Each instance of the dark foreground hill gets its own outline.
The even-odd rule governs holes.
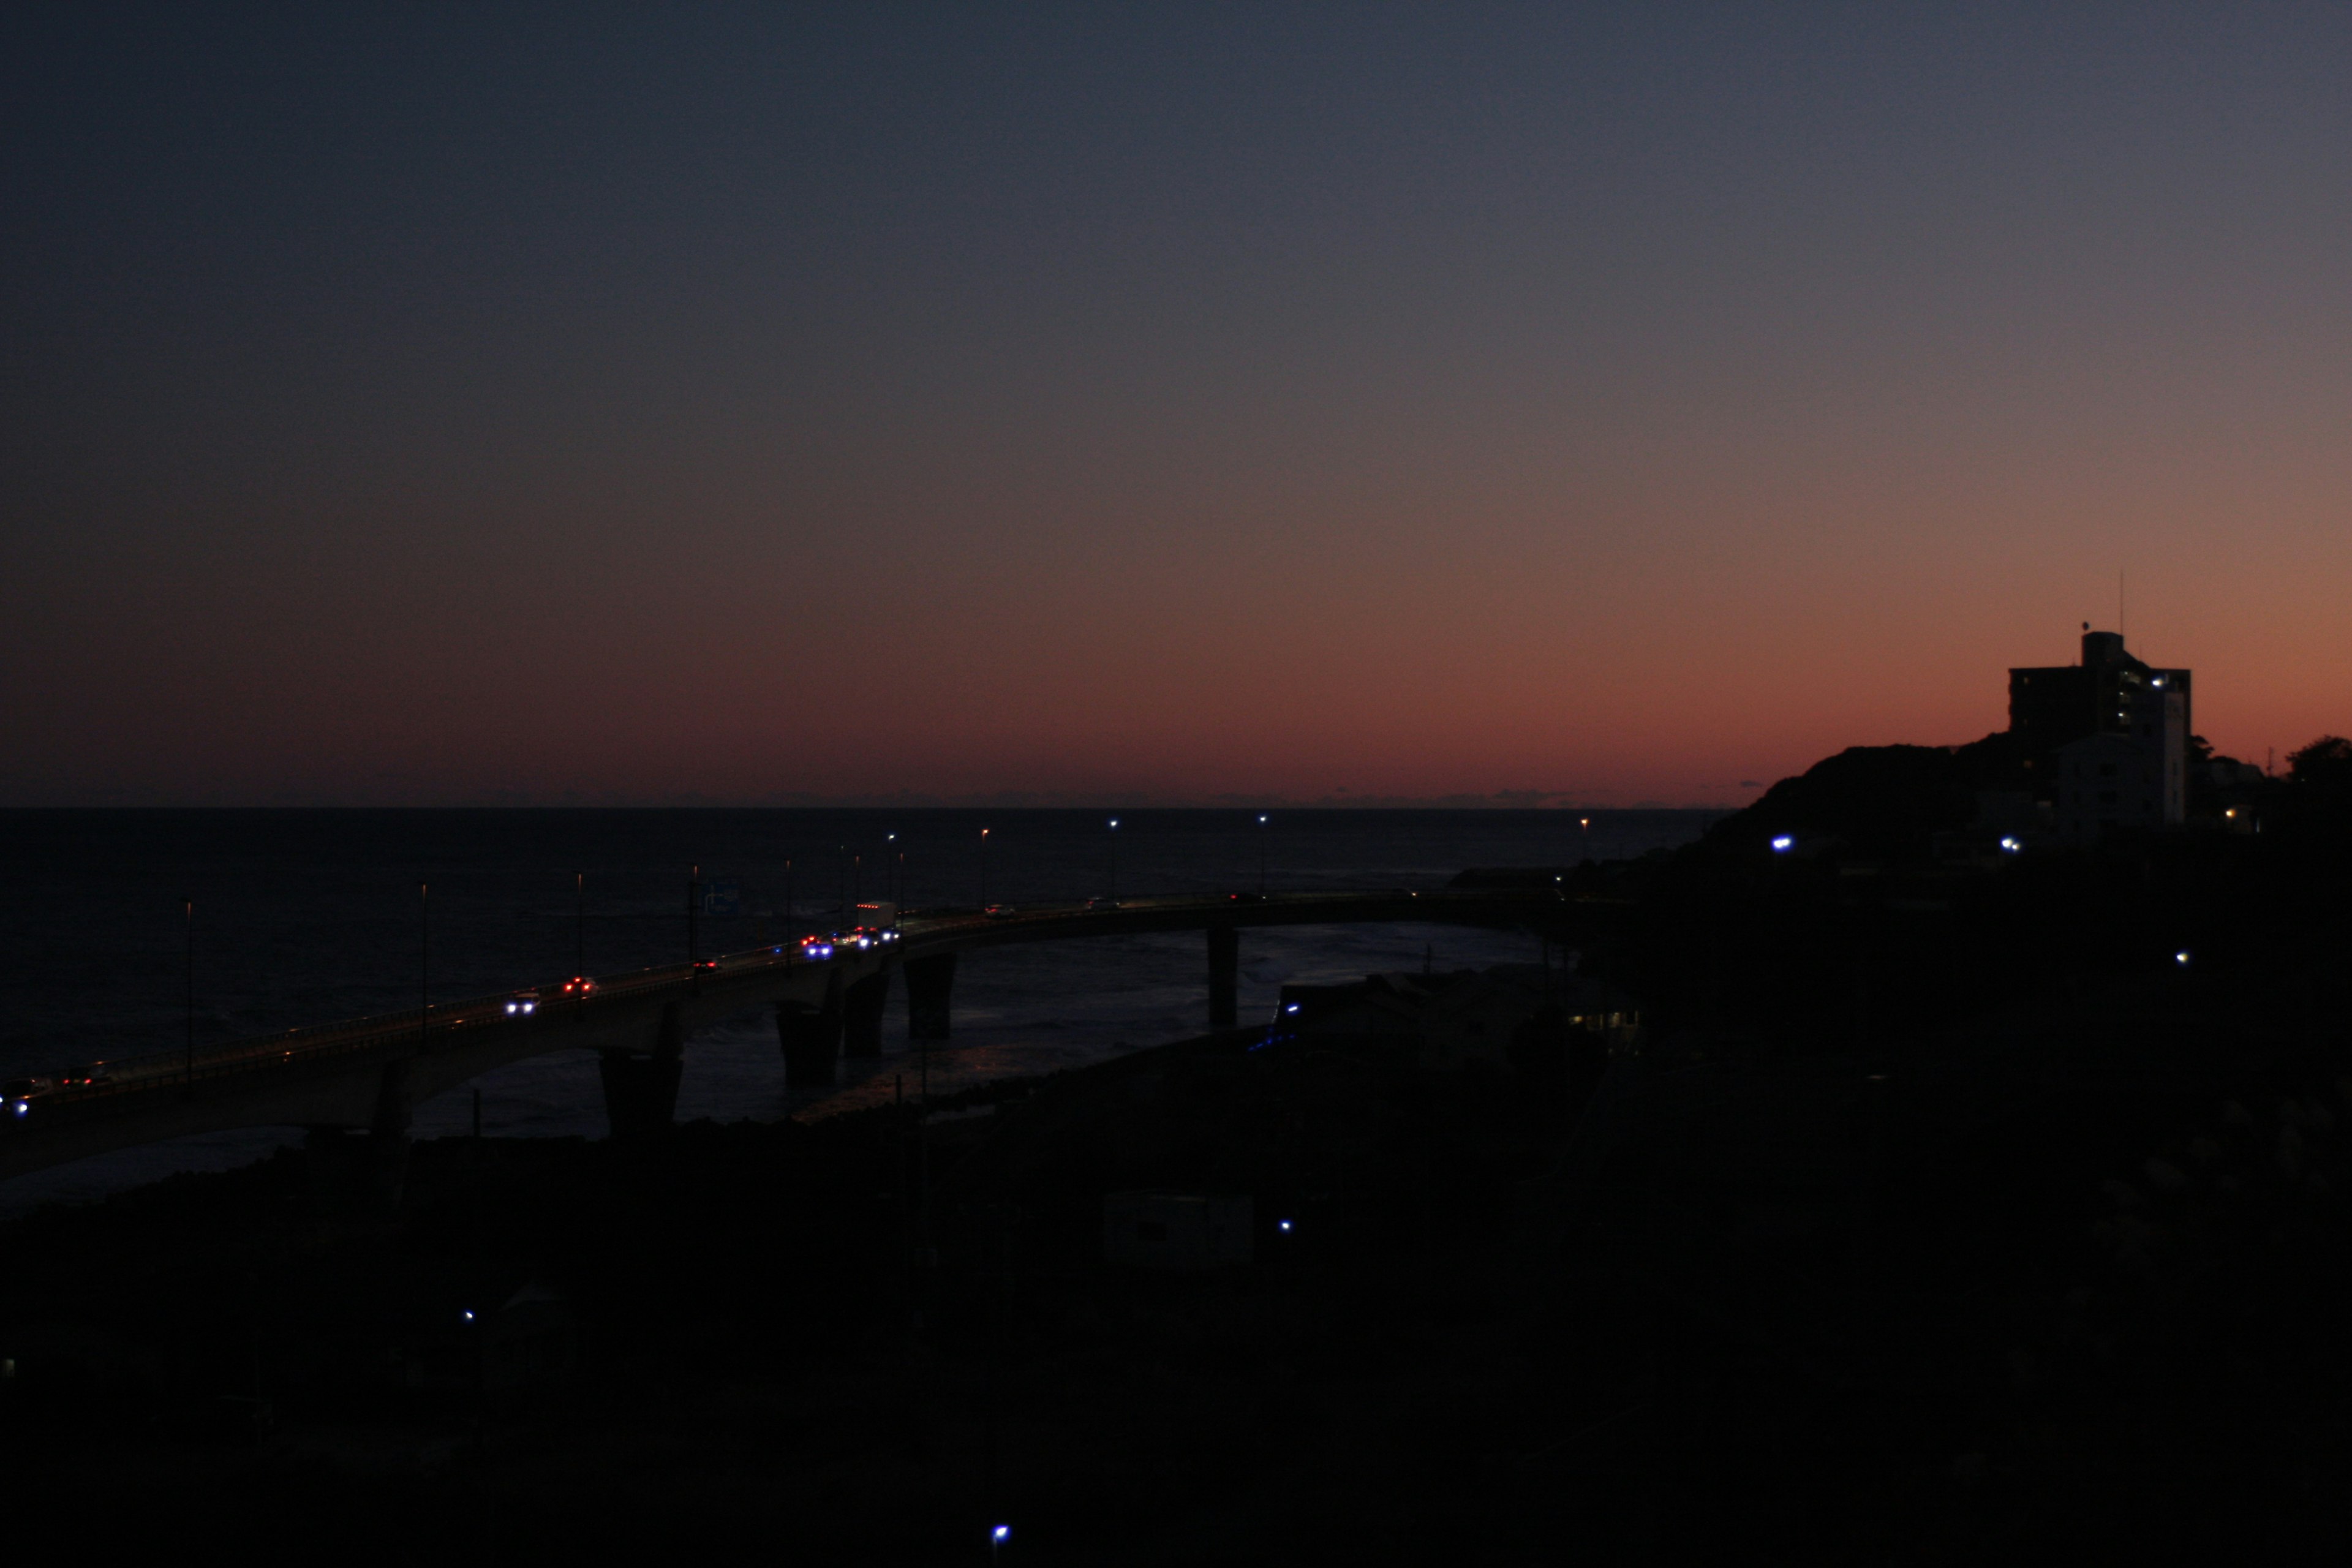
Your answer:
[[[1749,806],[1714,825],[1706,838],[1706,848],[1737,853],[1759,851],[1779,833],[1832,837],[1861,854],[1904,858],[1924,858],[1934,835],[1968,826],[1979,813],[1978,792],[2015,787],[2020,745],[2005,731],[1959,746],[1885,745],[1852,747],[1817,763],[1803,773],[1779,781]]]
[[[129,1538],[367,1561],[758,1551],[788,1561],[978,1563],[988,1525],[1011,1523],[1007,1563],[1684,1560],[1703,1552],[1975,1562],[1995,1553],[2190,1544],[2231,1555],[2290,1544],[2352,1503],[2352,1082],[2334,936],[2312,935],[2216,972],[2090,974],[1955,1018],[1778,1041],[1695,1024],[1615,1062],[1586,1104],[1541,1073],[1426,1074],[1373,1051],[1252,1049],[1225,1036],[985,1096],[929,1131],[889,1110],[793,1126],[685,1126],[659,1143],[428,1143],[396,1215],[369,1214],[327,1158],[289,1154],[248,1171],[179,1181],[0,1231],[4,1467],[19,1542],[54,1532],[93,1551]],[[1125,1272],[1100,1261],[1100,1196],[1132,1186],[1251,1194],[1257,1200],[1257,1261],[1202,1275]]]

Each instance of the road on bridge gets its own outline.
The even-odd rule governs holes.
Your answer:
[[[605,976],[568,994],[562,982],[394,1014],[313,1026],[195,1050],[167,1051],[76,1067],[11,1081],[0,1108],[0,1178],[113,1149],[226,1128],[274,1125],[361,1128],[404,1136],[412,1107],[498,1066],[552,1051],[593,1047],[613,1058],[667,1060],[669,1103],[675,1105],[676,1056],[693,1029],[761,1005],[831,1018],[836,1042],[843,995],[863,985],[878,1025],[881,986],[895,969],[952,974],[952,954],[997,944],[1181,931],[1210,932],[1212,1016],[1216,1016],[1221,966],[1229,1015],[1234,932],[1254,926],[1405,921],[1571,931],[1595,912],[1594,903],[1538,888],[1165,896],[1001,910],[908,911],[890,940],[836,943],[827,956],[811,956],[791,943]],[[608,1103],[627,1073],[606,1072]]]

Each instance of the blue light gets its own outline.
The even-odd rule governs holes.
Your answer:
[[[1286,1218],[1277,1222],[1277,1228],[1280,1232],[1288,1233],[1293,1229],[1293,1222]]]
[[[1287,1004],[1283,1009],[1286,1014],[1295,1014],[1300,1011],[1300,1004]]]
[[[992,1530],[991,1540],[992,1544],[1001,1544],[1008,1541],[1011,1533],[1009,1525],[998,1524]]]
[[[473,1322],[476,1319],[476,1314],[470,1310],[465,1310],[462,1313],[463,1320],[467,1322]]]
[[[1774,837],[1770,842],[1770,847],[1775,853],[1785,853],[1792,848],[1795,841],[1792,836],[1781,835]]]

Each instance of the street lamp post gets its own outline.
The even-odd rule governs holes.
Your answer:
[[[1109,837],[1109,854],[1108,898],[1113,901],[1117,900],[1117,830],[1120,825],[1118,819],[1111,817],[1108,821]]]
[[[575,872],[575,977],[585,977],[584,952],[584,871]]]
[[[420,882],[420,1050],[425,1048],[429,1042],[429,884]]]
[[[184,1071],[187,1081],[193,1082],[193,1069],[194,1019],[193,921],[193,900],[184,900],[185,930],[185,1021]]]
[[[991,829],[983,827],[980,832],[979,873],[979,905],[984,912],[988,904],[986,892],[987,858],[988,844]]]
[[[698,960],[698,865],[691,868],[688,888],[687,914],[687,931],[690,969]]]
[[[788,858],[784,863],[783,903],[784,907],[783,925],[785,936],[789,944],[794,929],[793,881],[793,861]]]
[[[1262,831],[1258,834],[1260,867],[1259,893],[1263,897],[1267,889],[1267,832],[1270,817],[1265,814],[1259,814],[1256,820]]]

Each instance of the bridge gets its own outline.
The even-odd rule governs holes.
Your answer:
[[[1454,889],[1180,896],[1007,910],[909,912],[893,937],[810,957],[792,943],[599,978],[583,994],[555,985],[283,1032],[197,1050],[159,1053],[46,1074],[46,1087],[0,1102],[0,1180],[98,1153],[199,1133],[258,1126],[305,1126],[318,1141],[363,1130],[377,1184],[396,1197],[404,1164],[414,1107],[505,1064],[559,1050],[595,1049],[613,1135],[643,1138],[673,1120],[685,1043],[698,1028],[751,1010],[773,1008],[790,1084],[833,1083],[839,1056],[877,1055],[890,984],[903,972],[912,1037],[948,1039],[957,955],[965,951],[1006,943],[1184,931],[1203,931],[1208,945],[1208,1027],[1235,1026],[1240,931],[1255,926],[1410,921],[1568,933],[1591,912],[1550,889]],[[525,1013],[509,1005],[529,994],[534,1005]]]

